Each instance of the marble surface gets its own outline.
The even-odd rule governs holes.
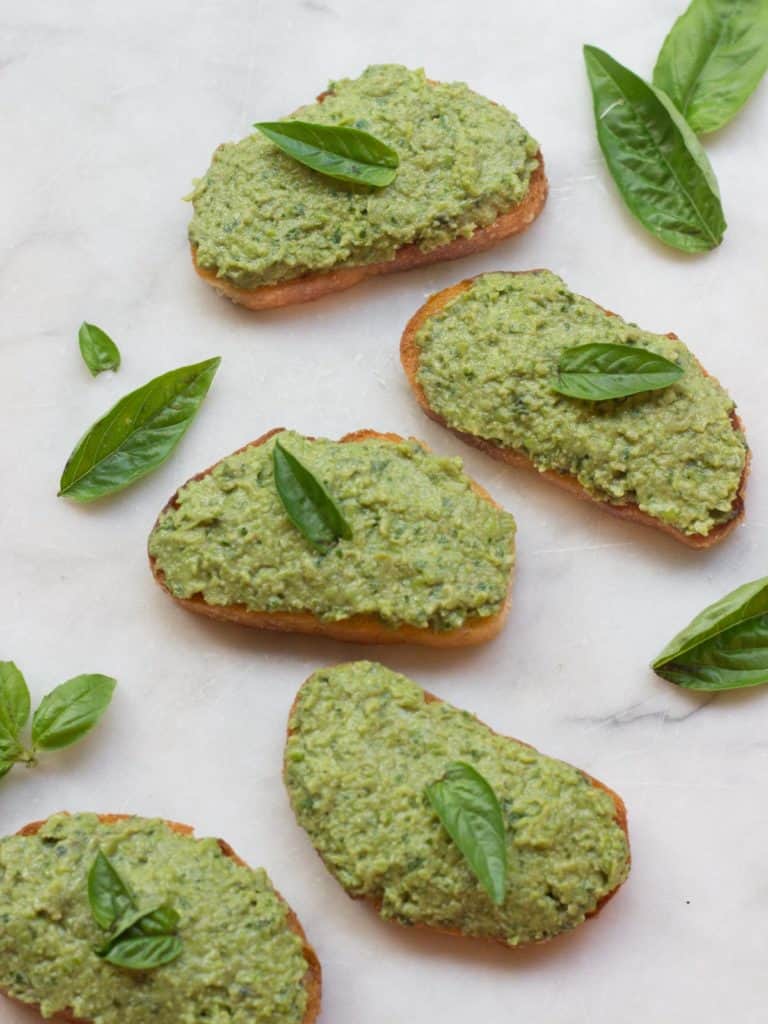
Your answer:
[[[551,1024],[764,1021],[768,984],[765,778],[768,765],[768,689],[711,697],[684,692],[653,676],[646,664],[677,628],[724,591],[766,572],[768,404],[766,400],[768,88],[765,83],[736,121],[708,142],[730,225],[722,248],[701,258],[684,257],[652,241],[625,212],[598,152],[580,46],[591,41],[646,75],[681,3],[676,0],[421,1],[285,0],[159,0],[118,4],[30,0],[0,13],[0,115],[3,126],[0,289],[2,316],[0,655],[20,663],[35,695],[83,670],[112,673],[121,681],[109,717],[82,746],[47,759],[35,772],[17,769],[0,784],[0,832],[64,808],[138,812],[194,823],[201,834],[223,835],[252,864],[263,864],[298,912],[324,964],[324,1021],[333,1024],[526,1020]],[[625,797],[629,810],[634,862],[630,881],[596,920],[548,945],[516,952],[399,929],[349,899],[324,870],[292,818],[279,777],[285,717],[299,683],[317,666],[358,657],[376,657],[489,722],[601,777]],[[147,532],[167,496],[188,476],[276,424],[331,437],[365,425],[419,435],[441,453],[455,453],[519,522],[519,565],[511,616],[498,642],[464,653],[351,647],[319,640],[263,635],[196,619],[173,605],[152,582],[144,557]],[[688,551],[664,536],[618,521],[464,447],[418,413],[398,364],[397,343],[405,320],[430,292],[485,269],[545,267],[561,273],[571,286],[651,330],[678,332],[737,398],[755,452],[746,525],[714,552]],[[192,275],[185,236],[189,209],[181,200],[219,142],[246,134],[251,123],[290,111],[337,78],[384,60],[424,66],[434,79],[461,79],[515,110],[542,144],[552,188],[548,207],[529,233],[482,256],[376,281],[305,307],[258,315],[237,310]],[[224,361],[204,409],[170,463],[116,499],[79,508],[55,497],[60,470],[80,432],[122,394],[168,368],[218,354]],[[122,371],[92,380],[78,357],[75,331],[84,318],[106,327],[123,349]],[[2,1004],[2,1024],[24,1024],[35,1015]]]

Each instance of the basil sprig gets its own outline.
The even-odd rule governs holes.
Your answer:
[[[500,804],[491,786],[476,769],[463,762],[455,762],[448,767],[443,778],[426,786],[426,795],[444,827],[494,904],[503,906],[506,896],[508,867],[506,830]]]
[[[23,675],[14,662],[0,662],[0,779],[16,764],[21,762],[30,766],[36,764],[38,752],[58,750],[78,742],[96,725],[111,702],[116,683],[113,678],[95,674],[77,676],[61,684],[43,698],[32,718],[31,744],[27,745],[23,738],[23,732],[29,720],[31,709],[30,693]]]
[[[310,471],[276,439],[273,450],[273,467],[276,489],[287,514],[291,521],[317,551],[324,553],[340,538],[349,539],[352,535],[351,529],[339,507],[320,481]]]
[[[310,123],[297,120],[257,123],[253,125],[284,152],[300,163],[324,175],[338,180],[377,187],[389,185],[395,178],[400,160],[396,151],[369,133],[356,128]]]
[[[103,372],[110,370],[116,372],[120,365],[121,359],[119,349],[112,339],[98,326],[83,321],[79,330],[79,346],[82,357],[89,370],[94,377]]]
[[[69,457],[61,478],[59,494],[84,503],[120,491],[156,468],[169,457],[191,424],[208,391],[220,363],[220,358],[214,358],[200,363],[178,368],[155,378],[124,397],[88,430]]]
[[[677,685],[698,691],[718,691],[757,686],[768,682],[768,576],[741,586],[706,608],[676,635],[652,663],[655,673]]]
[[[557,382],[553,386],[554,390],[567,396],[594,401],[618,398],[665,388],[680,378],[684,369],[671,361],[647,349],[637,346],[617,344],[590,343],[566,348],[559,359]]]
[[[147,970],[157,968],[173,961],[181,954],[183,947],[177,932],[180,919],[178,913],[166,903],[144,911],[139,910],[134,896],[107,856],[100,850],[89,871],[87,885],[88,897],[93,918],[101,929],[111,932],[107,942],[96,954],[113,965],[132,970]]]
[[[653,73],[653,83],[670,97],[695,132],[700,134],[714,132],[731,120],[753,92],[768,67],[768,3],[764,0],[694,0],[666,36]]]
[[[716,179],[705,153],[692,130],[668,98],[595,46],[584,46],[584,54],[593,96],[597,136],[609,169],[628,208],[649,231],[666,244],[686,252],[708,251],[721,243],[726,226]]]

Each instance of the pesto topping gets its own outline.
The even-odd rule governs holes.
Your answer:
[[[105,825],[94,815],[53,816],[36,835],[0,838],[0,986],[22,1002],[39,1003],[45,1018],[69,1008],[75,1017],[97,1024],[191,1024],[204,1020],[214,1024],[299,1024],[305,1013],[307,995],[303,980],[308,968],[299,936],[288,928],[286,905],[280,900],[263,870],[246,869],[224,855],[215,839],[196,840],[174,832],[161,821],[136,818]],[[95,951],[104,943],[104,933],[94,921],[88,900],[87,874],[100,848],[107,854],[128,886],[149,905],[169,900],[180,915],[179,934],[183,941],[182,955],[173,962],[150,972],[125,971],[102,960]]]
[[[415,336],[419,357],[418,379],[430,405],[450,426],[524,453],[540,471],[552,470],[571,475],[596,499],[618,505],[630,504],[685,533],[703,535],[732,518],[748,451],[744,435],[732,425],[733,401],[716,381],[706,375],[682,341],[646,332],[616,316],[608,316],[592,302],[569,291],[561,279],[548,271],[484,274],[439,313],[429,318]],[[559,361],[564,349],[588,343],[635,345],[658,354],[684,368],[683,376],[665,389],[597,403],[566,397],[553,391]]]
[[[509,111],[474,93],[463,83],[430,83],[423,73],[394,64],[368,67],[359,78],[332,82],[323,101],[300,108],[290,119],[364,129],[396,150],[400,162],[396,180],[385,188],[373,190],[331,180],[294,161],[258,132],[239,142],[222,144],[214,153],[212,165],[193,190],[194,215],[188,231],[199,265],[245,288],[291,279],[309,272],[390,260],[401,247],[415,242],[425,251],[472,234],[524,199],[539,147]]]
[[[329,622],[369,613],[394,626],[405,623],[421,628],[454,629],[471,616],[487,617],[500,611],[505,600],[514,559],[514,519],[475,493],[460,460],[431,456],[415,441],[392,442],[374,438],[352,443],[308,439],[288,431],[278,434],[281,444],[302,462],[333,496],[352,532],[324,553],[314,549],[289,519],[275,487],[272,454],[276,438],[231,455],[200,480],[192,480],[179,491],[177,507],[164,511],[150,537],[149,548],[172,595],[186,599],[200,593],[209,605],[243,605],[255,611],[307,611]]]
[[[420,686],[379,664],[362,661],[315,672],[301,690],[290,720],[284,775],[294,812],[331,872],[350,894],[369,898],[379,904],[381,916],[407,924],[424,924],[504,941],[510,945],[548,938],[581,923],[626,877],[629,869],[628,845],[611,797],[575,768],[541,754],[518,741],[499,736],[467,712],[440,702],[427,702]],[[497,795],[504,819],[508,846],[508,882],[503,905],[495,905],[430,806],[424,790],[455,761],[466,762],[482,774]]]

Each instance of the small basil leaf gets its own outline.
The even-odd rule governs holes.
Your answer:
[[[380,187],[390,184],[396,176],[399,158],[396,151],[369,133],[355,128],[309,123],[296,120],[257,123],[253,126],[295,160],[328,177],[344,181]]]
[[[99,851],[89,872],[87,885],[89,901],[93,918],[102,929],[110,929],[126,914],[134,909],[135,903],[132,895],[109,859],[103,852]]]
[[[612,399],[665,388],[680,378],[683,373],[682,367],[647,349],[631,345],[591,343],[567,348],[562,352],[559,363],[557,383],[552,386],[554,390],[567,396],[594,401]]]
[[[686,688],[704,691],[726,690],[760,685],[768,682],[768,576],[739,587],[705,609],[672,639],[652,664],[654,671],[669,681]]]
[[[31,708],[30,695],[24,676],[13,662],[0,662],[0,716],[17,736],[26,724],[29,718]]]
[[[116,371],[120,367],[121,358],[119,350],[115,343],[102,329],[95,325],[83,322],[79,330],[78,338],[81,355],[86,365],[93,376],[109,370]]]
[[[69,457],[61,478],[59,496],[66,496],[85,502],[120,491],[162,464],[171,454],[191,424],[207,393],[220,362],[219,357],[200,363],[175,369],[154,379],[124,397],[88,430]]]
[[[35,747],[46,750],[62,749],[78,741],[94,727],[110,704],[116,684],[116,679],[97,674],[76,676],[57,687],[42,700],[33,717],[32,724],[32,739]]]
[[[450,764],[443,779],[426,786],[426,795],[449,835],[463,855],[472,871],[495,904],[501,907],[505,900],[507,884],[507,842],[502,812],[497,798],[490,784],[470,765],[460,762]]]
[[[147,911],[133,910],[118,920],[116,929],[106,944],[99,952],[99,956],[105,956],[113,947],[116,943],[124,938],[138,938],[144,936],[161,936],[174,934],[178,926],[179,920],[179,914],[172,908],[164,904]]]
[[[182,951],[182,942],[178,936],[169,935],[145,936],[121,939],[111,946],[102,959],[116,966],[137,971],[154,969],[169,963],[178,958]]]
[[[716,179],[705,153],[693,132],[668,98],[598,48],[586,45],[583,50],[592,91],[598,140],[613,178],[628,208],[649,231],[666,244],[687,252],[708,251],[721,243],[726,226]]]
[[[318,551],[325,552],[338,538],[351,538],[351,530],[340,509],[321,483],[297,458],[284,448],[278,440],[273,447],[273,466],[276,489],[290,520]]]
[[[768,3],[764,0],[694,0],[682,16],[678,18],[663,44],[653,74],[653,84],[667,94],[697,134],[716,131],[731,120],[753,92],[768,67]]]

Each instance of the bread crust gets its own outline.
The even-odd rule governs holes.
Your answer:
[[[750,466],[751,454],[748,447],[737,496],[733,505],[733,518],[716,526],[706,535],[690,535],[648,514],[632,503],[617,504],[601,501],[584,488],[575,477],[552,470],[539,470],[528,456],[515,449],[502,447],[482,438],[451,427],[442,416],[432,409],[418,379],[419,349],[416,343],[416,335],[427,320],[442,311],[449,302],[468,289],[481,275],[476,275],[434,294],[411,317],[402,335],[400,348],[401,362],[409,383],[420,406],[427,416],[467,443],[482,450],[493,458],[514,466],[529,469],[576,497],[596,504],[612,515],[662,531],[689,547],[700,549],[710,548],[728,536],[744,518],[745,510],[744,494]],[[734,430],[745,433],[742,421],[734,410],[730,415]],[[607,316],[617,315],[593,302]],[[541,272],[540,271],[505,271],[512,274]],[[674,333],[667,333],[668,339],[679,340]],[[706,376],[712,376],[701,366]]]
[[[459,647],[481,644],[494,638],[502,628],[509,610],[513,572],[511,572],[507,594],[503,607],[492,616],[468,618],[460,627],[445,632],[404,624],[397,627],[390,626],[373,614],[357,615],[335,622],[326,622],[310,612],[265,612],[252,610],[243,605],[212,606],[207,604],[199,594],[187,599],[175,597],[167,587],[164,574],[150,554],[149,561],[155,579],[171,598],[187,610],[214,619],[265,630],[319,635],[346,642],[373,644],[396,644],[407,643],[435,647]],[[366,429],[347,434],[340,438],[340,443],[356,443],[372,437],[397,443],[404,439],[395,433],[382,433]],[[263,444],[285,428],[274,428],[238,451]],[[483,487],[471,480],[473,490],[495,507],[499,507]],[[160,515],[170,508],[177,506],[178,490],[169,500]],[[215,468],[217,463],[187,481],[200,480]]]
[[[626,836],[628,852],[628,869],[631,864],[631,853],[629,847],[628,816],[623,799],[604,783],[580,769],[574,769],[581,773],[592,785],[608,794],[614,802],[615,810],[615,820]],[[518,949],[527,946],[543,944],[559,937],[558,935],[512,946],[501,938],[470,936],[458,929],[451,929],[417,922],[411,927],[454,936],[471,938],[477,941],[493,942],[509,949]],[[290,722],[297,707],[302,690],[311,681],[312,675],[303,682],[296,695],[290,709],[285,737],[289,738],[296,732],[290,728]],[[587,919],[595,917],[620,888],[621,883],[600,899],[593,911],[586,915]],[[532,745],[520,740],[498,733],[474,714],[476,721],[494,735],[536,750]],[[351,899],[368,901],[380,914],[382,902],[353,894],[345,890]],[[444,702],[429,691],[423,690],[425,704]],[[321,853],[313,847],[328,871],[335,878]],[[283,780],[287,790],[286,770],[287,762],[284,755]]]
[[[297,916],[276,889],[277,898],[287,907],[287,921],[289,929],[298,935],[303,945],[303,952],[307,965],[307,972],[303,982],[308,994],[307,1008],[301,1024],[313,1024],[316,1020],[320,1010],[322,979],[320,963],[312,946],[308,943],[305,933]],[[240,866],[249,870],[249,866],[239,857],[228,843],[220,839],[217,841],[223,854]],[[75,1018],[69,1010],[59,1012],[51,1019],[74,1024],[92,1024],[92,1022]],[[193,837],[194,829],[190,826],[166,820],[165,824],[177,834]],[[18,831],[19,836],[31,836],[36,834],[45,823],[45,819],[28,824]],[[98,816],[102,824],[110,824],[128,819],[133,816],[126,814],[106,814]],[[26,1007],[39,1010],[39,1006],[35,1004],[22,1003],[0,990],[5,997]]]

